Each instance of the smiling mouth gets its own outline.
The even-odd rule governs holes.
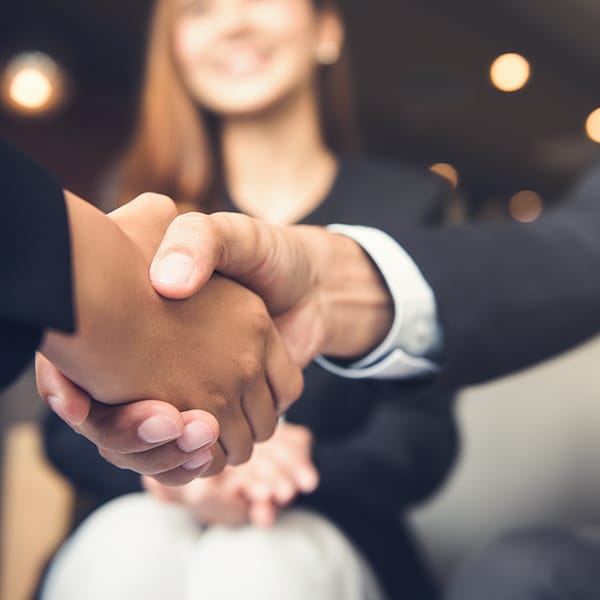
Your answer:
[[[228,76],[237,78],[255,74],[264,68],[268,61],[268,56],[266,52],[260,52],[253,50],[242,50],[234,52],[219,60],[217,64],[220,71]]]

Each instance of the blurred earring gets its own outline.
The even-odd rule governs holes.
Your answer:
[[[335,63],[339,59],[340,53],[340,48],[338,44],[334,42],[330,41],[325,41],[320,43],[317,49],[317,58],[318,62],[322,65],[331,65]]]

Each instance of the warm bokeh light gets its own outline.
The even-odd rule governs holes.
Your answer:
[[[451,165],[447,163],[436,163],[430,167],[430,170],[444,178],[450,182],[455,189],[458,185],[459,181],[459,176],[457,170]]]
[[[512,218],[521,223],[528,223],[537,220],[541,215],[543,211],[543,201],[540,195],[534,191],[528,190],[523,190],[514,195],[511,199],[509,205],[509,211]]]
[[[587,134],[591,140],[597,143],[600,143],[600,107],[591,113],[587,119],[586,124],[586,130]]]
[[[39,115],[46,114],[58,108],[64,103],[66,96],[66,78],[61,68],[52,58],[42,52],[27,52],[15,56],[8,64],[4,71],[2,81],[2,94],[4,102],[14,111],[30,115]]]
[[[494,86],[498,89],[505,92],[514,92],[523,88],[529,80],[531,73],[530,63],[521,55],[514,53],[509,53],[500,56],[493,62],[490,68],[490,78]]]
[[[32,68],[25,68],[18,72],[12,79],[9,86],[9,90],[10,98],[16,103],[29,110],[43,109],[50,99],[52,95],[52,85],[48,76],[44,73]]]

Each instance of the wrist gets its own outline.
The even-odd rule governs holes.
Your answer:
[[[314,254],[313,262],[316,266],[315,287],[318,298],[324,333],[321,353],[342,358],[352,358],[365,355],[375,347],[385,338],[392,324],[394,311],[391,295],[378,269],[359,244],[347,236],[329,232],[321,228],[318,244],[313,244],[311,249]]]

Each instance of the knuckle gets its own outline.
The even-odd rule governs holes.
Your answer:
[[[264,371],[264,362],[261,356],[254,352],[248,351],[240,356],[240,362],[239,364],[243,382],[247,384],[247,385],[257,380],[261,376]]]
[[[163,194],[151,192],[145,192],[137,196],[136,200],[142,201],[151,206],[153,210],[161,213],[161,215],[174,219],[178,213],[175,202],[168,196]]]
[[[239,465],[248,462],[252,455],[254,446],[253,440],[248,436],[244,436],[244,440],[237,440],[236,447],[230,451],[227,462],[231,465]]]
[[[256,442],[262,442],[266,441],[272,437],[277,427],[277,420],[274,418],[264,423],[261,423],[259,428],[257,428],[256,435]]]
[[[204,228],[208,225],[209,227],[209,221],[206,216],[202,213],[194,211],[195,212],[188,212],[183,214],[179,214],[174,220],[174,224],[182,228],[195,230]]]
[[[235,399],[232,395],[220,390],[212,394],[212,411],[221,426],[236,419],[240,413],[241,402],[240,398]]]
[[[279,415],[301,396],[304,390],[304,379],[300,370],[298,368],[294,373],[285,383],[285,388],[276,396],[275,401]]]
[[[249,322],[253,329],[263,337],[265,337],[270,333],[272,326],[272,320],[269,314],[264,300],[256,294],[249,294],[247,301],[247,305],[245,308],[247,311]]]

